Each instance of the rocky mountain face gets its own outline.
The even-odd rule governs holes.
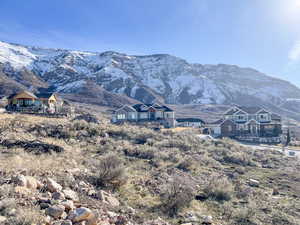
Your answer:
[[[97,90],[103,92],[101,96],[110,94],[115,98],[133,99],[143,102],[161,101],[170,104],[236,104],[259,105],[273,108],[278,112],[289,113],[300,118],[300,114],[290,102],[300,99],[300,89],[288,82],[268,76],[253,69],[221,64],[217,65],[211,65],[191,64],[182,59],[169,55],[131,56],[115,52],[94,53],[59,49],[49,49],[25,46],[0,42],[0,94],[6,94],[17,89],[45,89],[67,94],[78,94],[87,96],[83,90],[89,90],[87,86],[92,84],[92,90]]]

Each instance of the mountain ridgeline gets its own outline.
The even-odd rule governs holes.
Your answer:
[[[286,81],[271,77],[250,68],[241,68],[237,66],[220,64],[216,65],[191,64],[180,58],[165,54],[142,56],[134,56],[113,52],[96,53],[58,49],[51,49],[32,47],[0,42],[0,95],[6,95],[21,89],[54,91],[69,96],[81,96],[76,98],[86,102],[116,107],[125,103],[132,103],[138,101],[147,103],[155,101],[164,102],[168,104],[232,104],[257,105],[265,107],[282,114],[300,120],[300,89]]]

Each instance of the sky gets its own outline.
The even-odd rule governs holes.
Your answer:
[[[223,63],[253,68],[272,76],[287,80],[300,87],[300,0],[42,0],[0,0],[0,40],[15,43],[45,47],[101,52],[110,50],[124,53],[137,55],[165,53],[180,57],[192,63],[211,64]]]

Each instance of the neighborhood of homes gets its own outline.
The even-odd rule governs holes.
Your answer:
[[[273,143],[281,143],[282,125],[281,117],[278,115],[262,108],[258,107],[247,107],[235,106],[231,108],[226,112],[225,112],[220,120],[210,123],[206,123],[199,118],[176,118],[175,113],[172,109],[167,106],[154,103],[156,104],[138,104],[130,106],[126,105],[114,111],[112,118],[112,123],[122,123],[126,122],[143,123],[148,122],[155,123],[168,128],[179,127],[188,127],[201,128],[203,132],[215,137],[226,137],[235,138],[243,141],[247,141]]]
[[[223,114],[220,120],[209,123],[205,123],[201,118],[177,118],[174,110],[165,105],[155,103],[153,104],[136,104],[132,106],[126,105],[114,111],[112,118],[112,123],[121,124],[125,122],[141,124],[151,123],[157,126],[162,126],[166,128],[183,127],[191,127],[201,129],[202,133],[210,135],[214,137],[228,137],[237,139],[242,141],[246,141],[268,143],[281,143],[282,121],[280,116],[262,108],[258,107],[253,107],[235,106],[231,108]],[[6,97],[6,111],[42,114],[69,115],[72,107],[67,107],[68,103],[64,101],[54,93],[34,93],[27,91],[23,91]]]

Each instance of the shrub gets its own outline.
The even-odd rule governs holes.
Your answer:
[[[182,170],[184,171],[188,171],[192,170],[192,168],[194,165],[194,160],[192,158],[188,157],[184,158],[178,165],[177,168]]]
[[[221,177],[213,176],[208,182],[206,185],[206,186],[203,191],[209,198],[219,201],[226,201],[230,200],[233,193],[233,185],[228,180],[226,177]]]
[[[165,209],[170,216],[176,216],[180,209],[181,209],[188,206],[194,198],[194,190],[192,186],[188,180],[182,177],[176,176],[175,176],[170,182],[163,187],[164,192],[161,195],[161,199],[163,208]]]
[[[124,149],[125,156],[126,155],[132,157],[134,157],[144,159],[149,159],[149,160],[154,158],[155,156],[155,148],[147,146],[142,146],[138,148],[132,148],[134,149],[128,148]]]
[[[105,156],[96,164],[97,174],[97,184],[101,186],[109,186],[118,187],[124,184],[125,178],[125,169],[123,165],[123,163],[121,159],[115,155],[110,154]]]

